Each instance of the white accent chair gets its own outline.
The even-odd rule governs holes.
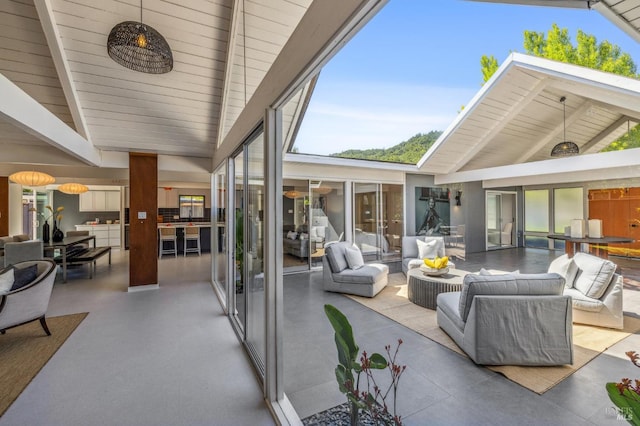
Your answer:
[[[21,262],[16,263],[13,267],[19,269],[23,269],[35,264],[36,265],[36,278],[29,284],[0,296],[0,334],[5,334],[5,330],[21,325],[38,320],[43,328],[47,335],[51,335],[46,323],[45,316],[56,275],[56,265],[54,261],[47,259]]]
[[[564,295],[571,296],[573,309],[573,322],[610,328],[623,329],[623,277],[616,273],[616,266],[612,261],[578,251],[571,259],[565,254],[552,261],[549,267],[549,272],[556,272],[565,278],[565,284]]]
[[[509,222],[504,224],[503,228],[500,234],[500,241],[501,245],[513,245],[512,240],[513,242],[512,236],[513,222]]]

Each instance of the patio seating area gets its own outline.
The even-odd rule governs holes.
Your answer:
[[[604,388],[605,383],[633,375],[634,369],[623,352],[638,349],[640,345],[639,335],[633,334],[599,355],[592,361],[543,394],[539,395],[407,328],[342,295],[323,291],[321,271],[285,276],[284,300],[285,304],[285,391],[302,418],[344,402],[345,397],[338,390],[333,371],[338,360],[330,326],[323,312],[323,304],[330,303],[345,313],[353,326],[355,338],[361,350],[382,352],[385,344],[395,344],[400,337],[403,341],[398,357],[399,363],[407,365],[407,371],[400,381],[398,409],[406,424],[513,424],[518,419],[535,418],[537,424],[620,424]],[[515,248],[491,252],[469,254],[464,261],[459,261],[456,267],[473,273],[485,268],[532,273],[546,272],[551,261],[563,253],[536,249]],[[635,260],[613,259],[621,268],[622,274],[631,277],[624,288],[625,314],[637,317],[640,310],[640,287],[635,286],[640,266]]]

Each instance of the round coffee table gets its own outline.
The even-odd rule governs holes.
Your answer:
[[[437,306],[436,301],[438,294],[446,292],[461,291],[464,277],[470,272],[458,269],[450,269],[448,273],[440,276],[431,276],[427,275],[419,268],[415,268],[408,271],[407,275],[408,287],[408,297],[411,302],[429,309],[435,310]]]

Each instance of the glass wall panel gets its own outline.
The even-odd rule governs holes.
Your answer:
[[[283,268],[285,272],[289,272],[305,270],[309,270],[310,241],[308,228],[309,214],[309,180],[284,179],[283,182],[283,216],[282,220],[283,226]]]
[[[223,299],[223,305],[226,306],[227,284],[227,262],[228,260],[226,242],[226,206],[227,202],[226,191],[227,176],[225,163],[216,170],[214,177],[214,206],[215,210],[212,215],[214,218],[212,225],[213,235],[213,260],[212,264],[213,270],[212,274],[215,285],[219,288],[219,292]]]
[[[353,187],[354,237],[354,243],[361,249],[365,261],[378,260],[391,260],[400,258],[403,222],[403,189],[401,185],[380,184],[372,183],[354,183]]]
[[[246,291],[245,291],[247,314],[245,335],[247,344],[253,355],[254,361],[259,369],[264,375],[264,363],[266,351],[265,342],[265,330],[264,321],[265,317],[264,258],[264,158],[264,135],[262,131],[247,147],[246,187],[247,191],[246,195],[245,244],[245,251]]]
[[[564,234],[564,228],[571,225],[571,219],[583,219],[584,217],[583,198],[584,200],[583,188],[579,187],[580,188],[559,188],[554,190],[554,233]]]
[[[549,191],[545,189],[541,190],[526,190],[524,198],[525,206],[525,232],[549,232]]]
[[[235,317],[243,333],[245,328],[245,322],[246,304],[244,295],[245,291],[245,280],[244,233],[244,214],[243,210],[244,200],[244,150],[234,157],[233,166],[234,164],[234,217],[232,218],[234,234],[233,264],[235,265],[235,275],[234,273],[235,291],[234,303],[235,309]]]
[[[379,219],[378,184],[372,183],[354,183],[353,186],[354,237],[353,241],[360,249],[363,255],[365,261],[378,260],[381,255],[381,241],[378,229]]]
[[[345,213],[344,184],[340,182],[310,181],[310,187],[311,191],[310,208],[311,225],[309,231],[309,236],[311,247],[311,266],[321,266],[324,249],[325,244],[335,241],[342,241],[344,237]]]
[[[382,198],[381,210],[382,224],[382,245],[381,247],[384,260],[394,260],[401,259],[401,244],[403,233],[403,195],[404,193],[402,185],[382,184],[381,186]]]

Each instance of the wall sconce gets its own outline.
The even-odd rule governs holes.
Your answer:
[[[461,206],[461,201],[462,191],[457,191],[455,198],[456,202],[456,206]]]

